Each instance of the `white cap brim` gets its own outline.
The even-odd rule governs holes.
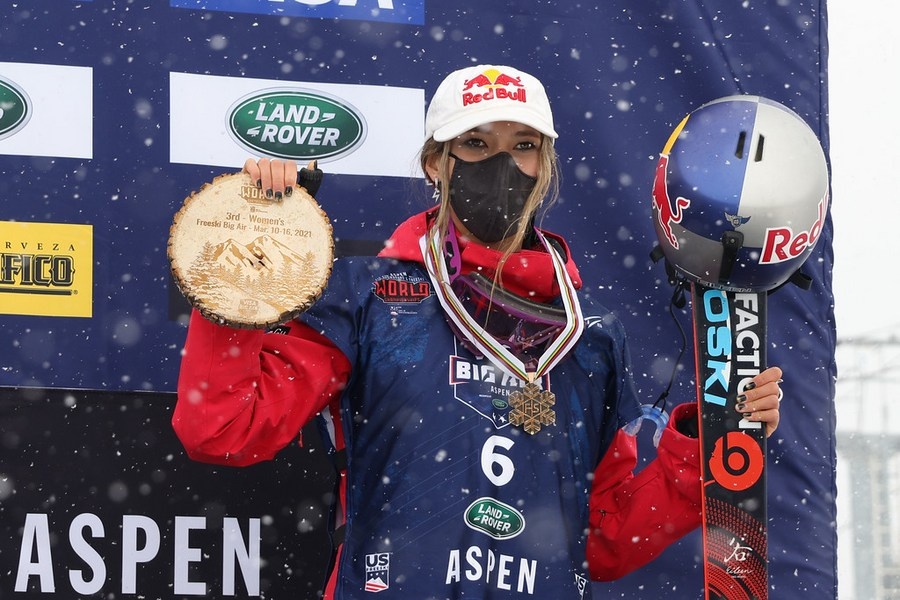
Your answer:
[[[471,111],[458,117],[434,131],[432,136],[435,141],[442,142],[450,140],[468,131],[486,124],[499,121],[510,121],[526,125],[553,139],[558,137],[557,133],[549,122],[541,115],[526,107],[507,104],[501,107],[487,107],[478,111]]]

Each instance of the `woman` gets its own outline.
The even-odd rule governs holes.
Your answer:
[[[325,598],[353,599],[377,590],[386,598],[591,598],[589,579],[613,579],[648,562],[670,543],[699,524],[700,482],[697,440],[680,432],[697,428],[694,404],[678,406],[659,444],[659,456],[634,477],[635,441],[621,429],[641,416],[624,333],[614,315],[577,291],[582,283],[564,239],[533,226],[539,205],[552,202],[557,180],[552,113],[540,81],[510,66],[475,66],[453,72],[440,85],[428,109],[421,164],[438,206],[400,224],[379,256],[338,260],[323,298],[299,318],[272,333],[231,329],[191,316],[173,424],[192,459],[240,466],[268,459],[297,437],[303,425],[318,415],[341,470],[339,546]],[[740,408],[749,418],[765,422],[769,434],[778,426],[778,368],[757,375]],[[245,169],[273,197],[288,196],[297,183],[294,164],[264,160],[246,162]]]

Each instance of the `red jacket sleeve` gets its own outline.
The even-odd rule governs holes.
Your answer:
[[[295,321],[288,324],[290,331],[285,335],[225,327],[210,322],[194,311],[191,318],[179,376],[177,400],[172,422],[175,431],[190,457],[195,460],[233,466],[243,466],[270,459],[299,435],[302,427],[340,393],[349,377],[350,365],[343,353],[325,337],[302,323]]]
[[[684,419],[697,418],[697,405],[690,403],[677,406],[660,441],[657,457],[637,474],[633,474],[637,461],[637,439],[620,430],[596,470],[590,500],[590,524],[587,553],[590,574],[593,580],[610,581],[621,577],[653,560],[669,545],[698,526],[701,521],[701,479],[698,440],[684,436],[675,429],[674,424]]]

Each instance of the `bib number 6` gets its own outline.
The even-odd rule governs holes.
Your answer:
[[[498,449],[508,450],[514,445],[513,441],[507,438],[499,436],[492,436],[486,440],[481,452],[481,465],[483,472],[490,482],[499,487],[505,485],[511,481],[515,471],[515,467],[513,461],[506,455],[501,453]]]

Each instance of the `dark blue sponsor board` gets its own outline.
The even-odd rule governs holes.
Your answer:
[[[664,386],[681,345],[678,329],[666,311],[671,290],[648,255],[656,240],[650,201],[654,167],[663,141],[686,113],[711,99],[735,93],[760,94],[781,102],[805,117],[827,147],[826,14],[823,0],[795,0],[790,3],[718,3],[712,16],[701,2],[608,0],[601,3],[464,0],[412,4],[394,0],[394,11],[377,10],[377,0],[357,0],[356,6],[253,0],[144,2],[138,11],[122,2],[33,0],[6,4],[0,20],[0,61],[92,68],[95,142],[91,159],[37,157],[7,152],[0,156],[0,196],[6,220],[94,225],[94,302],[92,318],[36,317],[3,314],[0,298],[0,386],[110,390],[89,394],[91,417],[45,434],[47,419],[73,420],[76,413],[62,401],[34,403],[23,419],[8,411],[0,423],[18,483],[14,497],[5,497],[1,524],[11,540],[25,524],[24,512],[41,513],[52,496],[57,510],[87,511],[95,496],[106,496],[110,484],[76,478],[63,485],[68,494],[94,494],[76,501],[44,483],[83,469],[81,459],[119,480],[113,461],[128,462],[119,468],[187,469],[199,503],[215,506],[269,476],[292,499],[306,483],[288,481],[286,473],[228,473],[242,480],[195,483],[203,469],[172,449],[145,454],[144,436],[171,435],[164,413],[149,420],[119,394],[132,390],[161,413],[169,411],[185,334],[186,303],[170,280],[165,246],[172,217],[187,195],[227,169],[169,162],[169,72],[330,84],[364,84],[423,89],[428,98],[448,70],[475,63],[514,64],[544,80],[554,109],[563,177],[562,198],[543,225],[566,236],[585,282],[583,292],[615,310],[628,332],[642,397],[654,399]],[[811,292],[787,288],[772,296],[767,358],[786,370],[784,418],[768,449],[770,583],[782,598],[832,598],[836,597],[834,475],[834,338],[831,284],[833,226],[828,214],[819,244],[805,267],[814,280]],[[366,175],[343,175],[327,172],[318,198],[334,224],[337,255],[373,254],[402,218],[433,204],[422,181]],[[686,599],[702,595],[701,542],[694,534],[642,570],[613,584],[592,584],[598,597],[643,598],[662,588]],[[170,552],[162,547],[151,573],[139,572],[138,591],[150,597],[171,597]],[[274,578],[296,573],[312,551],[293,550],[272,559]],[[73,597],[65,569],[86,569],[70,549],[69,560],[56,566],[60,597]],[[671,397],[680,401],[694,397],[693,368],[685,363]],[[137,485],[122,506],[122,513],[150,514]],[[91,544],[113,546],[122,517],[103,518],[108,533]],[[65,539],[71,516],[50,516],[50,533]],[[19,545],[2,556],[2,573],[17,571]],[[140,443],[116,453],[105,446],[129,438]],[[0,597],[13,596],[14,577],[0,580]],[[643,455],[653,456],[653,446],[640,432]],[[316,597],[291,581],[295,597]],[[392,126],[407,127],[408,117],[398,113]],[[7,145],[28,132],[25,128],[0,142]],[[222,591],[209,574],[210,595]],[[8,446],[15,436],[31,445]],[[304,472],[296,460],[286,472]],[[319,18],[329,11],[342,11],[339,17]],[[198,515],[192,508],[170,514]],[[122,561],[109,555],[110,570]]]
[[[244,13],[327,19],[347,19],[393,23],[403,23],[421,26],[424,22],[424,0],[169,0],[172,7]]]

